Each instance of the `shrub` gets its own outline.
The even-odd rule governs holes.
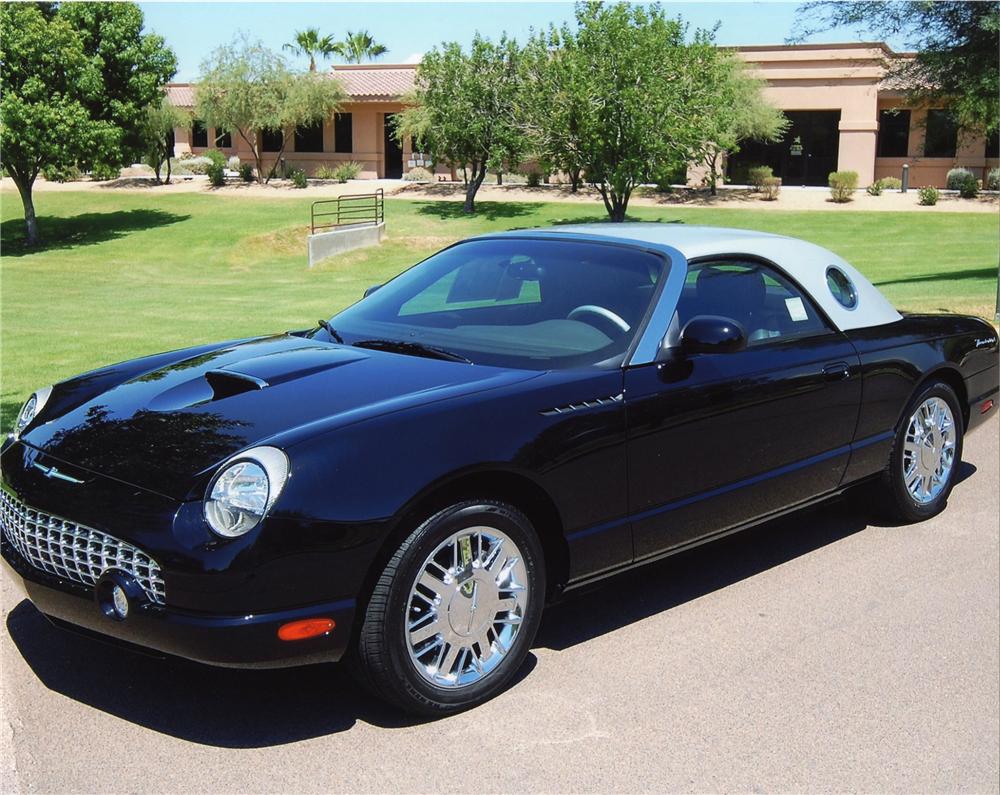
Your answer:
[[[773,169],[769,166],[756,166],[747,169],[747,182],[754,191],[759,191],[763,188],[765,180],[773,177]]]
[[[858,180],[858,176],[857,172],[851,171],[831,172],[828,178],[831,191],[831,195],[834,202],[842,203],[851,201],[853,192],[857,188]]]
[[[969,177],[973,177],[971,172],[964,168],[959,167],[948,170],[946,181],[946,185],[947,189],[957,191],[961,189],[961,184]]]
[[[362,170],[362,165],[354,161],[350,161],[339,164],[334,171],[334,178],[340,182],[345,183],[349,180],[357,178]]]
[[[937,188],[930,186],[926,186],[919,189],[919,204],[928,206],[932,206],[937,203],[939,196],[939,192]]]
[[[96,181],[105,181],[117,179],[120,175],[120,167],[100,163],[94,165],[91,172],[92,179]]]
[[[207,168],[213,163],[208,157],[187,157],[182,155],[179,161],[179,167],[178,172],[180,173],[182,169],[185,173],[202,175],[207,173]]]
[[[81,171],[77,166],[73,165],[66,168],[59,168],[51,166],[47,166],[42,170],[42,174],[46,181],[62,183],[79,180],[81,176]]]
[[[957,175],[956,179],[952,180],[949,175],[948,186],[955,185],[953,189],[957,190],[962,198],[975,198],[979,190],[978,179],[971,173],[966,170],[964,174]]]
[[[902,180],[896,177],[882,177],[879,181],[884,189],[899,190],[902,186]]]
[[[433,174],[427,169],[420,167],[413,167],[403,175],[403,179],[407,181],[420,182],[428,182],[433,181]]]
[[[230,170],[239,172],[241,166],[241,162],[238,156],[234,155],[229,157],[227,162],[227,166]]]
[[[225,167],[223,164],[211,163],[206,170],[210,184],[215,187],[221,187],[225,185]]]
[[[243,163],[239,165],[239,175],[241,180],[248,183],[254,181],[254,169],[252,163]]]
[[[1000,168],[994,168],[989,170],[985,182],[985,189],[992,191],[996,191],[1000,190]]]
[[[763,199],[767,201],[773,201],[777,199],[780,192],[781,184],[781,179],[773,176],[768,176],[763,179],[760,189],[763,193]]]
[[[216,149],[208,149],[203,153],[203,157],[207,158],[212,163],[224,168],[227,164],[227,155]]]
[[[866,188],[867,193],[872,196],[879,196],[883,193],[884,186],[881,180],[877,180],[872,183]]]
[[[526,173],[525,178],[525,183],[527,187],[533,187],[531,188],[539,187],[542,181],[542,175],[540,171],[534,169]]]
[[[288,177],[291,180],[293,187],[303,189],[307,187],[307,177],[305,171],[302,169],[297,168],[290,171]]]
[[[336,168],[326,165],[318,167],[314,173],[314,178],[326,180],[332,180],[337,179],[336,174]]]

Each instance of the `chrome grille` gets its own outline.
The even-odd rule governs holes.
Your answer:
[[[135,546],[102,532],[29,507],[0,489],[0,524],[7,539],[26,561],[40,570],[92,587],[104,572],[110,569],[117,569],[134,577],[149,599],[159,605],[165,604],[165,587],[160,568],[156,561]]]

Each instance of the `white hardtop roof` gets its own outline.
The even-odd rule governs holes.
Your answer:
[[[579,235],[583,237],[614,237],[627,241],[673,247],[689,260],[722,255],[744,255],[766,259],[776,264],[797,282],[822,308],[840,330],[887,324],[899,320],[901,316],[883,295],[857,269],[829,250],[800,239],[758,231],[732,228],[688,225],[679,223],[627,222],[567,225],[529,231],[562,235]],[[845,308],[834,297],[827,284],[827,269],[832,266],[841,270],[854,284],[858,300],[854,308]]]

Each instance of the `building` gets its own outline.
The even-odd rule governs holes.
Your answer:
[[[837,170],[857,171],[861,187],[885,176],[901,176],[903,164],[908,164],[911,186],[945,185],[947,171],[961,165],[982,179],[988,169],[1000,166],[1000,141],[960,134],[946,108],[907,108],[902,93],[885,83],[885,59],[913,57],[895,53],[883,43],[755,46],[734,49],[767,82],[766,97],[785,112],[792,123],[782,141],[769,144],[746,142],[726,166],[731,182],[743,182],[749,166],[769,164],[785,185],[826,185],[829,172]],[[414,84],[416,65],[363,64],[333,67],[330,78],[340,80],[349,99],[339,114],[311,128],[295,130],[282,156],[288,168],[302,168],[311,175],[319,166],[354,160],[362,165],[361,178],[397,178],[414,166],[426,164],[422,153],[413,152],[409,140],[400,146],[391,134],[393,114],[402,110],[401,98]],[[196,122],[191,130],[179,129],[175,131],[175,153],[200,152],[212,146],[250,160],[249,145]],[[194,96],[191,84],[172,84],[167,94],[177,106],[193,108]],[[280,135],[265,135],[264,148],[276,154],[281,144]],[[454,171],[438,166],[438,173],[454,176]],[[688,179],[695,183],[700,176],[692,168]]]

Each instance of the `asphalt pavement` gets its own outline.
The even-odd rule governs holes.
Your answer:
[[[483,707],[437,722],[414,722],[368,698],[337,665],[267,672],[215,669],[136,656],[50,626],[3,576],[0,645],[0,788],[4,792],[307,792],[472,791],[619,792],[734,791],[998,792],[1000,773],[1000,555],[998,544],[998,424],[996,418],[967,438],[961,478],[943,515],[913,527],[875,524],[858,500],[839,500],[742,533],[613,580],[548,611],[534,648],[514,688]]]

